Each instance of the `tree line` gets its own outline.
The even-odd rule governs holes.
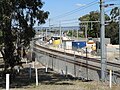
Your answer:
[[[79,18],[80,24],[79,22],[80,28],[84,33],[83,35],[85,35],[85,30],[84,25],[87,25],[87,33],[88,37],[99,38],[100,36],[100,12],[98,11],[91,11],[90,13],[83,16]],[[118,44],[119,42],[119,24],[118,20],[119,16],[119,9],[120,8],[116,7],[112,9],[110,13],[110,15],[105,14],[105,36],[106,38],[110,38],[112,44]],[[85,21],[99,21],[97,22],[89,22],[87,23],[83,21]]]

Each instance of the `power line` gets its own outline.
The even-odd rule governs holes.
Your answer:
[[[120,0],[105,0],[105,2],[111,2],[118,1]]]
[[[70,18],[72,19],[67,19],[59,20],[55,20],[52,22],[61,22],[59,21],[63,22],[74,21],[78,21],[78,18]]]
[[[64,16],[65,17],[72,14],[72,13],[78,12],[78,9],[82,10],[87,8],[99,2],[95,2],[95,3],[93,3],[94,1],[86,5],[86,7],[84,6],[84,7],[80,7],[67,13],[64,13],[64,14],[57,16],[55,18],[57,18],[57,17],[62,17],[64,14],[69,14]],[[105,2],[110,2],[110,1],[118,1],[118,0],[106,0]],[[60,21],[71,21],[71,20],[60,20]],[[89,5],[89,4],[92,4],[92,5]],[[75,19],[78,19],[78,18],[75,18]],[[115,5],[117,5],[116,3]],[[93,4],[92,3],[93,3]],[[109,5],[109,4],[108,4]],[[88,5],[89,5],[89,6]],[[74,20],[74,19],[73,20]]]
[[[63,21],[74,21],[79,19],[77,18],[72,18],[74,19],[70,19],[60,20]]]
[[[78,23],[80,22],[69,22],[67,23],[60,23],[64,25],[67,24]]]
[[[99,2],[95,2],[96,0],[92,2],[83,7],[80,7],[71,11],[68,12],[55,17],[54,18],[54,19],[60,17],[62,18],[77,12],[81,10],[85,9]],[[70,21],[74,21],[78,20],[78,18],[74,18],[72,19],[62,20],[54,21],[57,22],[61,21],[64,22]],[[105,0],[105,2],[114,1],[112,0]],[[110,10],[105,11],[108,12]],[[118,0],[113,0],[116,1]]]
[[[75,13],[81,11],[79,10],[84,10],[85,9],[98,3],[99,2],[94,2],[97,0],[94,1],[89,3],[82,7],[80,7],[78,8],[63,14],[59,15],[55,17],[53,17],[54,19],[57,18],[62,18]],[[63,20],[59,20],[55,22],[64,21],[73,21],[78,20],[78,18],[74,18],[74,19]]]
[[[56,18],[60,18],[61,16],[61,18],[65,17],[69,15],[71,15],[81,10],[83,10],[91,6],[96,4],[97,3],[99,2],[95,2],[96,0],[92,2],[83,7],[80,7],[76,9],[71,11],[64,14],[62,14],[58,16],[54,17],[54,20]],[[75,18],[75,19],[69,20],[59,20],[56,22],[63,21],[72,21],[76,19],[77,19],[78,21],[78,18]]]
[[[95,2],[96,0],[92,2],[91,2],[86,5],[82,7],[80,7],[71,11],[65,13],[54,17],[52,18],[56,18],[65,17],[74,13],[79,12],[77,11],[85,9],[97,3],[99,2]]]

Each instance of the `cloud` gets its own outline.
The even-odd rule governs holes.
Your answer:
[[[76,6],[81,7],[86,5],[87,4],[83,4],[77,3]]]

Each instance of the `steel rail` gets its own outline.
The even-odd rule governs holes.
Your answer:
[[[101,63],[101,61],[95,58],[91,58],[79,55],[75,55],[76,56],[76,58],[82,59],[85,60],[94,62],[99,63]],[[61,54],[63,54],[64,51],[60,51],[52,49],[42,46],[35,44],[35,48],[36,47],[48,50],[54,52]],[[120,64],[107,61],[106,60],[107,65],[112,66],[119,68],[120,68]],[[66,55],[69,56],[75,56],[73,55],[75,54],[69,53],[66,52]]]
[[[101,70],[101,67],[93,65],[83,62],[74,60],[69,58],[65,58],[65,57],[58,55],[61,54],[63,54],[63,52],[56,50],[55,50],[41,46],[37,45],[34,46],[44,49],[45,50],[47,50],[45,51],[34,48],[34,50],[44,54],[46,53],[47,54],[51,57],[56,58],[63,61],[73,64],[84,67],[90,69],[95,70],[98,71],[96,70]],[[80,59],[94,62],[99,63],[100,63],[100,60],[98,60],[94,58],[90,58],[82,56],[76,55],[75,56],[77,56],[76,59]],[[113,63],[109,62],[107,62],[107,66],[108,64],[116,67],[118,67],[116,66],[120,67],[120,64]],[[114,71],[114,75],[117,75],[115,76],[120,77],[120,72],[118,71]],[[48,53],[47,51],[48,51],[59,53],[59,54],[55,55],[55,54]],[[69,56],[74,56],[73,54],[67,53],[65,54]],[[106,69],[106,73],[109,73],[109,69]]]

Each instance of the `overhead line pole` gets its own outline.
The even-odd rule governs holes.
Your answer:
[[[79,23],[99,23],[101,21],[82,21]],[[111,22],[111,20],[107,20],[109,21],[104,21],[107,22]]]
[[[51,28],[50,25],[50,17],[49,19],[49,32]],[[46,39],[47,41],[47,36],[48,32],[46,28]]]
[[[101,79],[104,83],[105,79],[106,67],[106,61],[105,48],[105,22],[104,9],[104,0],[100,0],[100,35],[101,33],[100,37],[101,51]]]
[[[120,4],[118,9],[119,9],[118,13],[119,11],[119,18],[118,16],[119,20],[119,61],[120,59]]]
[[[85,25],[85,32],[86,44],[87,42],[87,27],[89,26]]]
[[[60,34],[60,49],[62,46],[62,37],[61,26],[61,21],[59,22]]]

